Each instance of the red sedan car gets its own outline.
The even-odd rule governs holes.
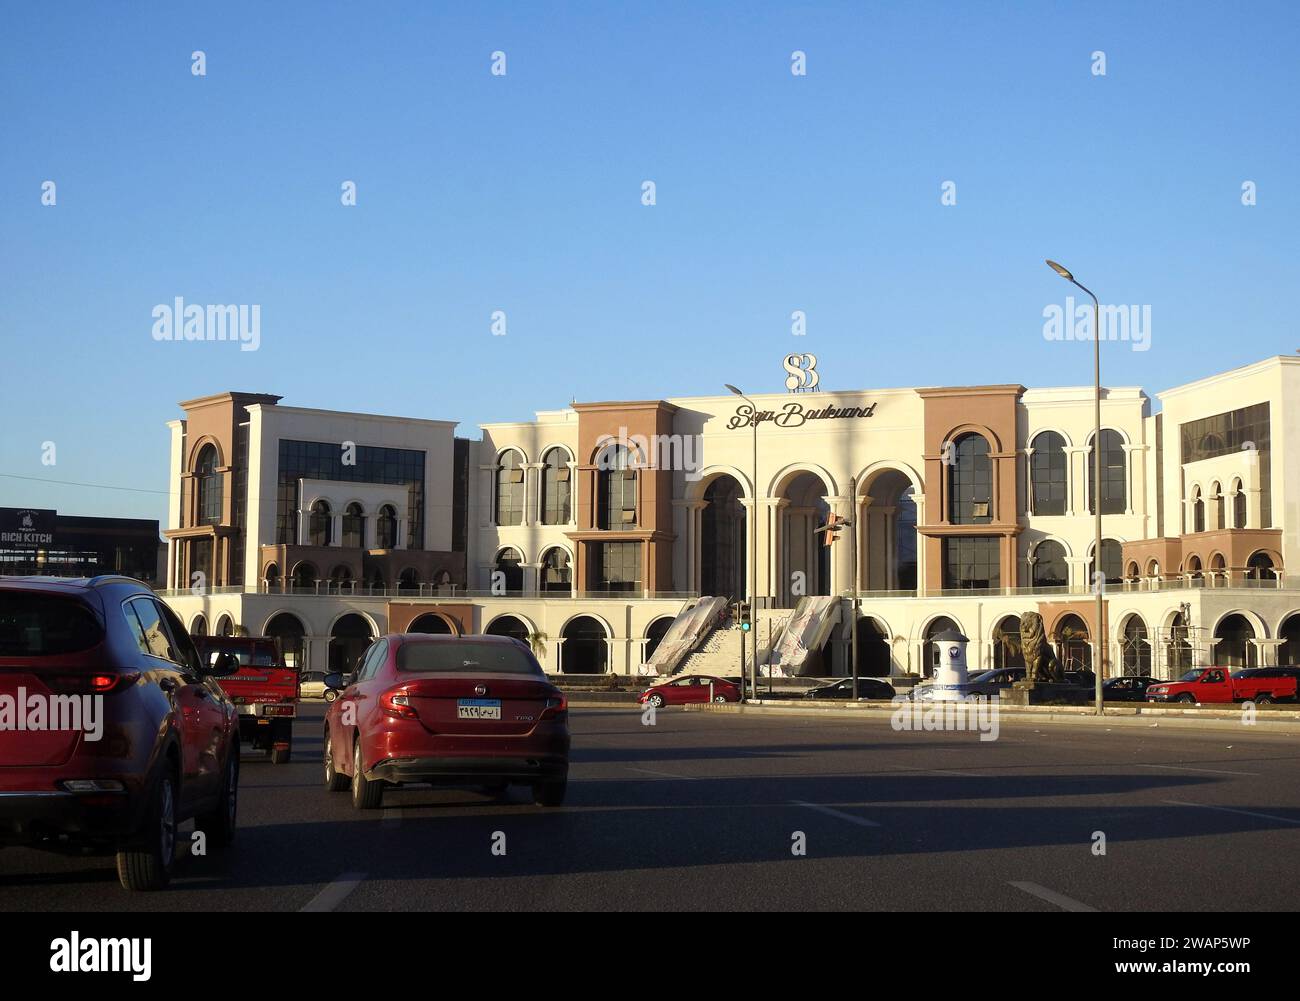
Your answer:
[[[351,788],[353,806],[359,810],[379,807],[385,786],[418,783],[441,785],[480,785],[501,793],[510,784],[530,785],[537,805],[560,806],[566,794],[570,739],[565,695],[549,682],[531,651],[517,639],[482,635],[391,634],[369,646],[353,675],[328,675],[326,685],[341,692],[326,712],[324,739],[325,784],[331,792]]]
[[[640,695],[639,702],[651,704],[657,708],[667,705],[710,702],[741,702],[741,690],[737,685],[724,679],[710,676],[685,676],[652,686]]]

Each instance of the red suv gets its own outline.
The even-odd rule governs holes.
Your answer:
[[[204,666],[178,617],[144,585],[124,577],[80,579],[0,577],[0,843],[82,853],[115,854],[119,880],[126,889],[147,890],[165,887],[171,876],[178,825],[193,817],[211,847],[222,847],[234,838],[240,753],[236,710],[217,684],[216,676],[238,669],[232,658]]]
[[[327,675],[326,685],[341,692],[326,712],[324,736],[324,780],[330,792],[350,788],[354,808],[377,809],[387,784],[483,785],[500,794],[511,784],[531,785],[537,805],[561,806],[566,793],[570,739],[566,697],[550,683],[529,648],[514,638],[480,635],[393,634],[378,639],[361,657],[354,675]]]

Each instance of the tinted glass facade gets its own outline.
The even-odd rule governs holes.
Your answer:
[[[1189,463],[1251,449],[1258,453],[1261,494],[1261,515],[1262,525],[1249,527],[1272,527],[1271,482],[1271,441],[1270,408],[1269,403],[1262,403],[1180,425],[1181,462]]]
[[[355,452],[355,465],[345,465],[342,461],[343,453],[339,443],[299,441],[282,438],[279,443],[279,464],[277,510],[277,542],[290,545],[297,541],[297,512],[300,505],[299,480],[303,478],[365,483],[398,484],[406,486],[408,493],[407,507],[409,514],[406,546],[410,549],[422,549],[424,536],[424,499],[425,453],[421,451],[357,445]]]
[[[995,537],[954,537],[943,540],[944,587],[950,589],[1001,588],[999,539]]]

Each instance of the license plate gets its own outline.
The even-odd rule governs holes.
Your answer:
[[[460,719],[480,719],[501,720],[501,701],[494,699],[460,699],[457,705],[457,714]]]

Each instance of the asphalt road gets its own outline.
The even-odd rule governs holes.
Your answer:
[[[522,788],[501,804],[477,792],[416,787],[387,793],[383,811],[354,813],[347,794],[326,794],[321,779],[321,706],[315,704],[296,725],[293,763],[279,767],[247,754],[242,771],[239,836],[228,855],[178,859],[174,885],[160,894],[129,894],[119,888],[109,859],[70,859],[21,849],[0,850],[0,911],[205,910],[601,909],[1160,910],[1293,909],[1300,878],[1300,752],[1293,737],[1232,731],[1181,731],[1004,721],[998,741],[980,742],[976,733],[895,733],[886,720],[809,718],[661,711],[653,728],[632,708],[573,710],[574,749],[568,803],[558,811],[536,808]],[[1106,837],[1106,854],[1094,854],[1094,831]],[[798,831],[806,841],[806,856],[791,854]]]

